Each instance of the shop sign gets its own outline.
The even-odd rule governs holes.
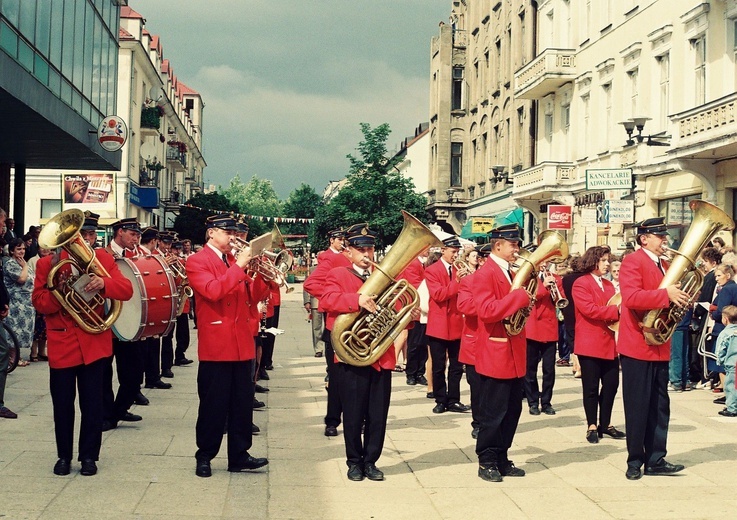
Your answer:
[[[471,232],[474,234],[485,234],[492,230],[494,226],[494,217],[473,217],[471,220]]]
[[[679,225],[690,224],[692,220],[692,211],[689,206],[689,201],[684,201],[682,198],[677,200],[671,200],[667,202],[666,224],[671,225]]]
[[[596,227],[597,223],[597,208],[583,208],[580,210],[581,218],[581,225],[584,227]]]
[[[125,143],[128,137],[128,129],[123,119],[117,116],[107,116],[100,124],[98,128],[98,143],[106,150],[112,152],[120,150]]]
[[[575,197],[575,206],[585,206],[598,203],[605,200],[605,192],[588,192],[586,193],[581,193]]]
[[[586,190],[613,190],[632,189],[632,168],[620,168],[618,169],[586,169]]]
[[[548,205],[547,208],[548,212],[547,225],[548,229],[568,230],[572,229],[572,206],[568,205]]]
[[[634,201],[630,200],[611,200],[607,201],[608,209],[609,223],[615,224],[634,223]]]

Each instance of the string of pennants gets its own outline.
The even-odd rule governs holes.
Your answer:
[[[189,204],[180,204],[179,207],[206,212],[213,214],[219,214],[226,213],[238,218],[259,220],[264,222],[273,221],[276,223],[291,223],[310,224],[315,220],[311,218],[276,217],[272,216],[265,216],[251,215],[234,212],[225,212],[196,206]]]

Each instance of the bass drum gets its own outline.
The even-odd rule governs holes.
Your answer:
[[[112,328],[114,333],[121,341],[137,341],[145,338],[162,336],[170,332],[175,324],[178,300],[175,279],[162,257],[158,256],[141,256],[133,258],[116,258],[117,265],[123,275],[133,284],[133,295],[130,300],[123,302],[121,313]]]

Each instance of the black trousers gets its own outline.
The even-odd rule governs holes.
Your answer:
[[[462,364],[458,360],[460,345],[460,339],[456,340],[446,340],[428,336],[428,341],[430,348],[430,354],[432,358],[432,371],[433,389],[436,403],[447,405],[458,402],[460,402],[460,383],[463,372]],[[445,377],[446,361],[446,355],[449,361],[447,387]]]
[[[527,357],[526,374],[524,380],[524,391],[529,406],[546,406],[551,404],[555,379],[555,360],[557,343],[555,341],[549,342],[539,342],[531,339],[527,339]],[[542,360],[542,388],[539,387],[537,373],[540,362]]]
[[[478,417],[478,411],[480,407],[479,398],[479,393],[480,377],[475,368],[475,365],[466,364],[466,376],[470,389],[470,395],[472,418],[472,428],[478,428],[480,424]]]
[[[339,391],[343,412],[343,427],[347,464],[375,463],[381,455],[385,438],[391,391],[391,370],[376,370],[372,366],[357,367],[343,363],[337,363],[334,371],[339,380]],[[364,427],[363,438],[361,432]]]
[[[227,456],[229,466],[242,464],[248,456],[248,451],[252,445],[252,431],[254,387],[251,376],[253,365],[253,360],[247,361],[200,361],[197,378],[197,388],[200,401],[196,426],[196,442],[198,449],[195,456],[197,460],[212,460],[219,452],[223,437],[227,418],[227,429],[228,439]]]
[[[339,391],[340,380],[338,376],[335,372],[338,364],[334,360],[334,351],[330,336],[330,332],[326,329],[323,333],[323,340],[325,344],[325,358],[329,383],[327,390],[327,412],[324,421],[326,426],[331,426],[336,427],[341,424],[342,408]]]
[[[161,342],[161,371],[171,370],[174,360],[174,351],[173,344],[174,328],[168,334],[161,336],[160,340]]]
[[[262,371],[265,367],[273,366],[273,355],[275,343],[275,335],[271,334],[267,334],[264,342],[263,343],[262,359],[261,363]],[[270,327],[278,328],[279,322],[279,318],[280,306],[274,306],[274,315],[271,317],[266,319],[266,328],[272,328]]]
[[[53,407],[55,434],[58,457],[72,461],[75,414],[75,402],[77,388],[79,392],[79,404],[81,415],[81,420],[78,450],[78,460],[92,459],[99,460],[102,435],[103,407],[103,369],[107,359],[101,359],[88,365],[81,365],[60,369],[49,368],[50,391]]]
[[[153,384],[161,379],[161,374],[159,361],[161,357],[161,346],[160,339],[151,337],[144,340],[142,340],[142,352],[144,360],[144,366],[145,384]]]
[[[143,380],[143,358],[141,351],[144,347],[145,340],[128,342],[113,338],[113,349],[118,378],[119,387],[113,405],[111,413],[105,412],[105,419],[119,420],[127,412],[134,402],[136,396],[140,391]],[[110,388],[112,388],[112,369],[109,373],[110,381]],[[107,382],[103,383],[107,386]]]
[[[657,465],[666,454],[667,435],[670,414],[667,387],[669,380],[669,363],[665,361],[644,361],[621,355],[623,397],[627,436],[628,466],[640,468],[644,464],[648,466]]]
[[[609,360],[580,355],[578,359],[581,367],[583,395],[583,404],[588,426],[597,425],[604,429],[610,426],[613,405],[619,385],[619,359]]]
[[[174,356],[174,360],[181,360],[185,358],[185,353],[189,347],[190,341],[189,318],[188,313],[182,313],[176,320],[175,330],[176,348]],[[170,364],[169,368],[171,368]]]
[[[408,333],[407,350],[407,360],[405,370],[406,377],[415,377],[424,376],[426,369],[426,364],[428,357],[428,352],[426,330],[426,324],[415,320],[413,328],[409,329]]]
[[[479,374],[479,403],[477,416],[480,423],[477,441],[476,450],[480,465],[496,464],[501,466],[508,462],[508,451],[512,444],[522,410],[522,378],[506,379],[498,379]]]

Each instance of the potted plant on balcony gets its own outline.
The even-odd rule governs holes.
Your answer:
[[[141,113],[141,128],[148,128],[158,130],[160,126],[160,121],[164,111],[159,106],[155,105],[153,101],[148,98],[144,103]]]

